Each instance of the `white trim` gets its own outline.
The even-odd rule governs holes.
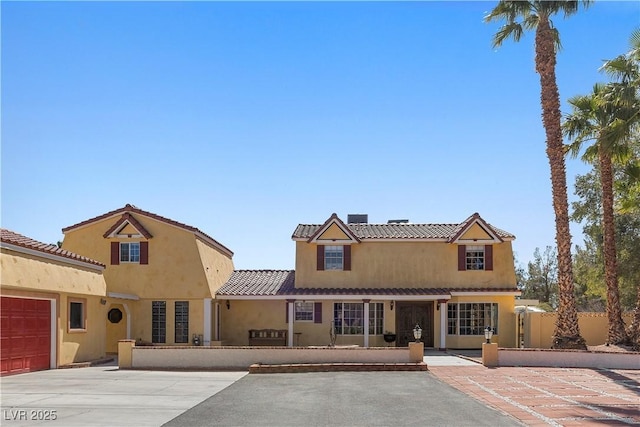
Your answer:
[[[50,311],[51,315],[50,326],[51,330],[50,331],[50,369],[57,369],[57,318],[56,299],[50,299]]]
[[[363,300],[364,306],[363,308],[364,312],[363,320],[364,332],[364,347],[367,348],[369,347],[369,302],[364,302]],[[375,333],[375,327],[374,329],[374,335]]]
[[[288,321],[288,341],[287,346],[289,347],[293,347],[293,343],[294,327],[293,329],[295,312],[294,306],[295,302],[287,302],[287,307],[289,316]]]
[[[332,218],[315,232],[313,234],[316,236],[313,239],[309,238],[305,239],[306,242],[311,243],[323,244],[323,242],[331,242],[334,244],[343,245],[358,244],[357,237],[347,226],[342,226],[337,218]],[[348,237],[345,239],[320,239],[321,236],[334,224]]]
[[[107,292],[107,297],[119,299],[135,300],[136,301],[140,299],[137,295],[131,294],[120,293],[112,292]]]
[[[125,219],[121,225],[121,226],[117,228],[105,238],[142,238],[144,237],[140,230],[127,219]],[[139,234],[123,234],[119,233],[128,225],[129,225],[135,229]]]
[[[475,218],[475,219],[466,225],[460,233],[461,236],[450,242],[456,244],[464,244],[467,242],[477,242],[479,241],[483,243],[500,243],[506,240],[505,238],[501,238],[497,233],[493,232],[491,226],[484,221],[479,218]],[[462,239],[462,236],[466,233],[472,228],[474,224],[478,225],[480,228],[490,236],[490,238],[476,239]]]
[[[126,303],[122,303],[124,309],[127,316],[127,320],[126,329],[127,327],[126,335],[127,339],[131,339],[131,314],[128,306]]]
[[[203,317],[204,315],[203,336],[203,346],[211,346],[211,323],[212,317],[211,319],[212,311],[211,313],[212,299],[210,298],[204,298],[204,310]]]
[[[359,237],[361,243],[369,241],[384,242],[430,242],[455,243],[459,241],[450,242],[448,238],[427,238],[429,237],[421,238],[408,237],[404,238],[387,238],[365,237]],[[309,238],[301,238],[297,237],[291,239],[294,241],[308,242]],[[515,240],[515,238],[509,237],[502,237],[502,242],[511,241]],[[482,242],[502,243],[498,239],[498,241],[487,239]],[[474,241],[472,240],[462,240],[461,242]],[[316,242],[322,242],[325,240],[320,240]],[[348,243],[340,243],[343,244],[350,244]],[[357,241],[352,243],[358,243]]]
[[[392,299],[395,301],[432,301],[442,299],[450,299],[452,294],[428,295],[414,295],[410,296],[392,295],[354,295],[344,294],[314,295],[310,294],[308,295],[278,295],[280,296],[270,295],[265,296],[257,295],[243,295],[239,296],[229,295],[218,295],[221,299],[236,300],[286,300],[290,299],[301,300],[339,300],[347,302],[356,301],[360,302],[364,299],[369,299],[373,302],[382,302]],[[485,293],[479,293],[484,295]]]
[[[0,247],[9,250],[46,259],[53,260],[76,266],[80,266],[102,272],[105,268],[104,266],[98,265],[83,261],[74,259],[51,253],[30,249],[4,242],[0,242]]]
[[[448,306],[447,302],[438,303],[436,304],[440,304],[440,343],[439,348],[446,349],[446,340],[448,325],[447,318],[447,314]]]
[[[476,296],[480,295],[485,296],[517,296],[521,295],[521,291],[470,291],[466,292],[460,291],[451,291],[451,296]]]

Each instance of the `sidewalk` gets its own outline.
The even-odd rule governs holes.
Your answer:
[[[511,367],[487,368],[481,365],[473,366],[429,366],[429,371],[441,381],[488,405],[514,417],[528,425],[570,426],[575,425],[640,425],[640,370],[625,370]]]

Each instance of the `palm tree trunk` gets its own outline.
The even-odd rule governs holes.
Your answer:
[[[608,334],[607,343],[615,345],[620,344],[625,344],[627,341],[627,335],[625,331],[625,325],[622,319],[622,315],[619,297],[615,235],[615,229],[613,205],[614,200],[613,191],[613,174],[610,154],[602,145],[602,141],[599,141],[600,145],[598,150],[600,171],[601,178],[603,210],[604,258],[605,280],[607,292],[607,302]]]
[[[572,270],[571,237],[569,225],[568,202],[564,151],[561,127],[561,118],[559,94],[555,76],[556,54],[554,42],[554,33],[550,26],[548,16],[541,15],[536,31],[535,44],[535,56],[536,70],[540,76],[542,115],[546,135],[547,155],[550,162],[553,205],[555,214],[556,232],[556,242],[558,250],[558,291],[559,303],[555,328],[553,338],[552,348],[561,348],[586,349],[586,344],[580,333],[578,322]]]

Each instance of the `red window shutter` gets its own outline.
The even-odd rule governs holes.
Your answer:
[[[352,270],[351,269],[351,247],[350,245],[346,245],[344,246],[343,247],[343,270],[348,271]]]
[[[314,305],[314,323],[322,323],[322,303],[320,302],[315,302]]]
[[[318,244],[317,249],[317,271],[324,270],[324,246]]]
[[[466,269],[466,245],[458,245],[458,271],[465,271]]]
[[[119,265],[120,252],[119,249],[119,242],[111,242],[111,264],[114,265]]]
[[[148,242],[144,241],[145,242],[140,242],[140,264],[148,264]]]
[[[485,270],[490,271],[494,270],[493,269],[493,249],[492,245],[485,245],[485,255],[484,253],[485,259]]]

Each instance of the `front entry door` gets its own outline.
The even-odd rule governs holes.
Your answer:
[[[433,347],[434,343],[433,338],[433,302],[409,303],[403,303],[399,302],[397,305],[396,317],[397,337],[397,347],[407,347],[409,342],[414,341],[413,329],[418,323],[422,329],[422,336],[421,340],[426,347]]]

